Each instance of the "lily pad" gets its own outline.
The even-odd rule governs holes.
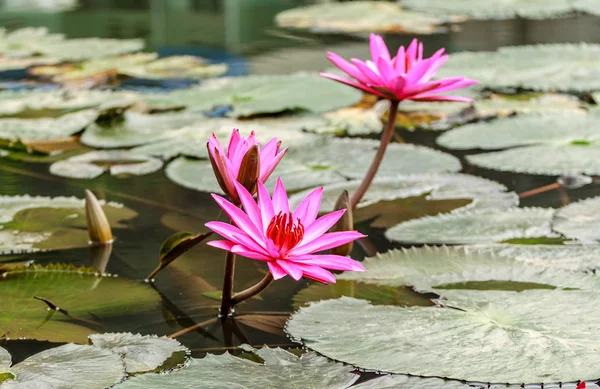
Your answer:
[[[358,376],[351,373],[353,368],[335,363],[313,353],[307,353],[300,357],[279,348],[272,349],[265,346],[259,350],[253,350],[254,354],[265,362],[259,363],[245,359],[235,357],[227,353],[218,356],[210,354],[201,359],[192,359],[191,363],[185,368],[170,374],[147,374],[134,377],[115,387],[117,389],[153,388],[157,389],[177,387],[184,389],[198,388],[199,383],[208,388],[231,387],[266,388],[305,388],[310,387],[322,389],[337,389],[345,387]]]
[[[17,118],[0,118],[0,138],[7,139],[37,140],[59,138],[64,138],[81,131],[96,119],[98,115],[98,111],[91,109],[89,110],[83,110],[54,118],[23,119]]]
[[[512,19],[516,18],[533,19],[546,19],[559,17],[574,13],[580,10],[572,0],[504,0],[500,2],[488,3],[480,2],[477,0],[456,0],[451,2],[447,2],[443,0],[401,0],[401,4],[409,9],[417,11],[428,12],[434,15],[450,15],[455,14],[466,15],[471,18],[480,20],[497,19]]]
[[[411,377],[403,375],[388,375],[383,377],[370,380],[353,386],[352,388],[361,389],[441,389],[474,389],[474,387],[457,381],[451,381],[434,378],[425,378]]]
[[[594,197],[571,204],[558,210],[553,221],[553,229],[567,237],[577,239],[584,242],[595,243],[600,239],[600,234],[595,227],[600,219],[600,197]]]
[[[557,113],[570,113],[574,114],[585,115],[586,111],[583,105],[576,97],[562,94],[547,93],[539,95],[531,94],[530,96],[526,95],[507,95],[493,94],[485,99],[475,100],[474,105],[476,112],[479,117],[491,117],[495,116],[504,117],[517,113],[522,114],[546,113],[550,114]]]
[[[554,213],[554,209],[532,208],[514,208],[506,210],[484,210],[451,214],[443,214],[415,219],[399,224],[386,231],[386,237],[393,241],[401,242],[435,244],[465,244],[501,242],[512,239],[524,238],[550,237],[555,236],[551,229],[551,221]]]
[[[462,21],[466,18],[459,16],[433,16],[428,12],[416,12],[404,9],[397,4],[382,2],[377,3],[366,1],[355,1],[346,4],[330,3],[320,4],[292,9],[281,12],[276,17],[276,21],[279,26],[298,29],[306,29],[316,33],[361,33],[376,32],[429,34],[445,31],[444,23]]]
[[[159,141],[135,148],[131,151],[138,153],[169,159],[181,155],[199,158],[208,159],[207,140],[213,132],[221,139],[229,138],[233,129],[239,129],[241,134],[245,136],[249,135],[251,131],[255,131],[263,144],[276,136],[282,143],[282,147],[296,148],[316,141],[319,137],[302,131],[321,126],[325,121],[317,115],[294,115],[277,118],[265,118],[250,120],[240,120],[217,118],[205,118],[200,122],[192,126],[182,128],[172,131],[164,132]]]
[[[54,65],[60,63],[60,59],[42,56],[28,57],[17,57],[1,56],[0,54],[0,71],[20,70],[28,68],[32,66],[50,65]]]
[[[294,191],[326,184],[344,182],[350,179],[362,177],[366,173],[380,142],[372,140],[329,138],[323,137],[302,147],[291,148],[275,170],[272,177],[281,176],[288,190]],[[388,150],[378,172],[378,177],[393,176],[400,174],[446,172],[453,172],[461,169],[460,161],[452,156],[427,147],[394,143],[388,146]],[[172,162],[166,169],[167,176],[176,183],[192,189],[209,192],[222,193],[212,173],[212,167],[208,161],[179,158]],[[268,180],[268,185],[274,185],[275,178]],[[348,159],[348,150],[352,150],[352,158]]]
[[[450,77],[459,74],[468,78],[480,80],[480,86],[496,89],[501,89],[509,87],[541,91],[588,92],[600,89],[600,45],[581,43],[575,44],[563,43],[552,44],[516,46],[503,47],[493,52],[470,52],[458,53],[451,56],[438,73],[438,77]]]
[[[8,372],[9,369],[11,365],[11,355],[4,348],[0,347],[0,377],[3,372]]]
[[[200,57],[185,55],[187,56],[174,56],[157,59],[149,63],[119,69],[119,73],[132,77],[148,79],[190,78],[197,79],[220,76],[224,74],[229,70],[227,64],[213,64]]]
[[[65,37],[61,34],[50,34],[47,28],[41,27],[27,27],[9,32],[4,28],[0,28],[0,55],[5,55],[9,57],[25,57],[38,54],[37,47],[39,45],[43,45],[62,41]]]
[[[111,386],[121,381],[126,375],[123,367],[123,363],[119,356],[109,351],[85,345],[65,344],[36,354],[13,366],[10,370],[15,378],[10,380],[3,381],[0,385],[0,389],[29,389],[37,388],[60,389],[103,389]]]
[[[109,151],[95,151],[73,157],[53,163],[50,167],[50,173],[60,176],[79,179],[92,179],[97,177],[108,171],[112,175],[116,176],[125,175],[146,175],[157,171],[161,169],[163,164],[161,160],[125,150],[113,150]]]
[[[353,105],[359,102],[362,96],[361,92],[340,84],[331,82],[314,73],[297,73],[288,75],[258,75],[207,80],[199,86],[186,89],[177,90],[167,94],[150,95],[146,99],[150,105],[188,107],[196,110],[209,111],[222,107],[231,107],[226,115],[230,117],[244,117],[260,114],[271,114],[289,111],[307,111],[319,113]],[[313,93],[318,90],[318,94]]]
[[[316,128],[313,131],[320,134],[329,134],[353,136],[366,135],[383,132],[383,122],[376,111],[372,109],[368,109],[353,107],[348,108],[344,108],[334,111],[328,112],[322,115],[328,121],[327,125]]]
[[[424,247],[401,250],[392,250],[367,259],[362,262],[366,269],[366,273],[344,273],[339,276],[340,279],[360,281],[366,283],[391,287],[409,285],[420,291],[431,291],[443,295],[448,290],[510,290],[519,291],[533,289],[554,289],[559,288],[600,290],[600,279],[594,275],[578,271],[571,271],[564,269],[554,269],[548,264],[541,262],[534,264],[517,260],[508,256],[499,256],[473,251],[460,247]]]
[[[29,252],[44,250],[61,249],[76,247],[86,247],[89,240],[85,212],[85,201],[72,197],[34,197],[25,195],[23,196],[0,196],[0,253]],[[123,227],[125,222],[137,216],[136,212],[120,204],[111,202],[107,204],[102,201],[104,211],[113,228]]]
[[[496,291],[463,291],[449,291],[450,297],[443,301],[444,307],[413,307],[373,306],[366,301],[346,297],[314,303],[294,314],[288,323],[287,330],[295,339],[302,340],[307,347],[327,357],[366,369],[431,377],[444,377],[477,382],[528,383],[568,382],[597,377],[600,355],[597,351],[600,346],[599,325],[595,307],[599,293],[591,291],[529,290],[518,292]]]
[[[100,319],[154,309],[159,301],[158,294],[145,283],[115,277],[98,275],[93,269],[75,267],[64,265],[54,265],[42,266],[36,265],[5,272],[0,280],[0,291],[10,304],[5,304],[0,316],[0,334],[10,338],[29,338],[59,342],[70,342],[87,343],[87,336],[103,328]],[[62,310],[50,310],[44,302],[33,297],[45,299]]]
[[[116,39],[94,38],[76,38],[78,39],[54,40],[43,42],[35,42],[35,50],[42,54],[61,59],[65,61],[80,61],[93,58],[105,57],[119,55],[139,51],[145,47],[143,39]]]
[[[89,336],[90,341],[95,347],[108,350],[122,357],[125,365],[126,372],[129,374],[150,372],[159,369],[169,358],[173,357],[176,353],[180,354],[180,362],[185,362],[185,357],[189,350],[183,346],[176,340],[163,337],[126,333],[108,333],[104,334],[93,334]]]
[[[199,113],[173,113],[153,114],[149,115],[133,112],[126,112],[122,120],[113,120],[106,124],[100,123],[95,123],[89,126],[81,136],[81,142],[89,146],[97,148],[115,148],[136,146],[158,141],[164,138],[169,139],[169,133],[183,127],[211,120]],[[206,143],[210,133],[204,137],[204,143]]]

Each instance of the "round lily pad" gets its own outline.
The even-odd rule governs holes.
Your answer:
[[[67,61],[79,61],[93,58],[113,56],[128,53],[139,51],[144,48],[144,41],[141,39],[116,39],[94,38],[75,38],[77,39],[54,40],[47,42],[34,42],[35,50],[40,53]]]
[[[154,309],[159,301],[158,295],[151,287],[144,283],[115,277],[98,275],[93,269],[79,268],[66,265],[49,265],[45,267],[36,265],[6,272],[0,279],[0,292],[11,304],[6,304],[0,315],[0,337],[17,338],[29,338],[59,342],[68,342],[87,343],[87,336],[102,329],[102,324],[98,320],[130,313]],[[40,299],[48,301],[62,310],[48,310],[48,305]]]
[[[458,16],[433,16],[428,12],[416,12],[405,9],[396,4],[383,2],[376,3],[367,1],[354,1],[347,3],[328,3],[296,8],[281,12],[276,17],[276,21],[279,26],[300,29],[306,29],[316,33],[333,33],[338,32],[345,33],[374,32],[430,34],[444,31],[442,24],[452,21],[460,21],[466,18]]]
[[[600,197],[594,197],[571,204],[558,210],[553,221],[553,229],[558,232],[570,238],[577,239],[584,242],[595,243],[600,239],[600,234],[596,229],[597,224],[600,219]]]
[[[116,176],[123,175],[143,175],[152,173],[161,169],[163,165],[162,161],[159,159],[136,153],[131,152],[127,150],[112,150],[110,151],[95,151],[73,157],[53,163],[50,167],[50,173],[60,176],[79,179],[92,179],[97,177],[108,171],[112,175]]]
[[[94,110],[84,110],[53,118],[24,119],[18,118],[0,118],[0,138],[12,140],[16,139],[31,140],[37,140],[59,138],[64,138],[81,131],[94,121],[98,115],[98,111]]]
[[[555,237],[551,229],[551,221],[554,213],[553,209],[533,208],[513,208],[506,210],[486,210],[429,216],[404,222],[386,231],[386,237],[393,241],[401,242],[435,244],[458,244],[491,243],[524,238]]]
[[[30,252],[34,251],[60,249],[79,247],[86,247],[89,240],[85,212],[85,201],[72,197],[36,197],[25,195],[23,196],[0,196],[0,253]],[[102,202],[104,211],[110,223],[112,228],[125,227],[124,223],[137,216],[136,212],[120,204],[111,202],[107,204]]]
[[[9,31],[4,28],[0,28],[0,54],[10,57],[26,57],[38,54],[36,46],[59,42],[64,40],[64,34],[50,34],[47,28],[41,27],[28,27]]]
[[[119,73],[132,77],[147,79],[158,79],[162,80],[172,78],[188,78],[199,79],[219,76],[225,74],[228,70],[227,64],[213,64],[200,57],[185,55],[183,56],[173,56],[156,59],[151,62],[134,66],[126,67],[119,69]]]
[[[314,73],[297,73],[288,75],[258,75],[215,79],[206,81],[199,86],[183,90],[177,90],[167,94],[150,95],[146,99],[150,105],[169,106],[181,106],[203,111],[210,111],[222,107],[230,107],[226,114],[230,117],[245,117],[260,114],[271,114],[289,111],[308,111],[318,113],[349,106],[358,103],[362,96],[361,92],[340,84],[331,82]],[[315,94],[316,89],[320,92]]]
[[[403,375],[388,375],[383,377],[370,380],[353,386],[352,388],[361,389],[441,389],[474,389],[474,387],[457,381],[452,381],[433,378],[427,378],[411,377]]]
[[[494,291],[448,291],[448,299],[442,301],[444,307],[413,307],[373,306],[366,301],[346,297],[314,303],[294,314],[288,323],[287,330],[295,339],[302,340],[307,347],[327,357],[366,369],[431,377],[444,377],[468,381],[525,384],[578,381],[598,376],[600,329],[595,307],[598,291],[528,290],[520,292]]]
[[[300,357],[279,348],[272,349],[265,346],[259,350],[253,350],[254,354],[264,362],[260,363],[232,356],[229,352],[222,355],[209,355],[201,359],[192,359],[191,363],[186,367],[170,374],[147,374],[134,377],[115,387],[117,389],[153,388],[157,389],[177,387],[184,389],[198,388],[199,383],[208,388],[231,388],[236,387],[259,388],[302,388],[337,389],[345,387],[353,381],[357,376],[351,373],[353,368],[335,363],[313,353],[307,353]]]

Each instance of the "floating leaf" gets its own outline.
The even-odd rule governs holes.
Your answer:
[[[136,146],[154,142],[169,138],[169,133],[183,127],[210,120],[200,113],[170,113],[146,115],[134,112],[126,112],[124,116],[123,120],[115,120],[105,124],[101,123],[96,123],[89,126],[81,136],[81,142],[89,146],[97,148],[115,148]],[[209,134],[204,138],[204,143],[206,143]]]
[[[294,338],[302,340],[307,347],[327,357],[363,368],[380,371],[434,377],[444,377],[477,382],[534,383],[569,382],[598,376],[600,337],[595,306],[599,293],[590,291],[530,290],[519,292],[493,291],[463,291],[447,291],[450,296],[443,303],[446,308],[432,307],[413,307],[373,306],[366,301],[344,297],[312,304],[293,315],[286,329]]]
[[[144,41],[141,39],[127,39],[81,38],[76,39],[60,40],[52,40],[48,42],[34,42],[35,51],[40,53],[67,61],[79,61],[94,58],[113,56],[139,51],[144,48]]]
[[[97,177],[108,171],[112,175],[142,175],[149,174],[161,169],[163,164],[161,160],[125,150],[113,150],[109,151],[95,151],[73,157],[53,163],[50,167],[50,173],[60,176],[79,179],[92,179]]]
[[[272,314],[248,314],[236,315],[235,320],[236,322],[261,331],[279,336],[285,336],[283,329],[289,316],[286,312],[278,315]]]
[[[159,298],[155,291],[146,284],[116,277],[98,275],[94,270],[63,265],[49,265],[45,267],[36,265],[17,270],[7,271],[0,279],[0,294],[11,304],[4,304],[0,316],[0,333],[11,338],[29,338],[59,342],[70,342],[87,343],[87,336],[102,327],[101,318],[113,317],[125,314],[153,309],[159,302]],[[61,311],[49,310],[44,303],[33,296],[45,299],[61,309]]]
[[[175,340],[164,337],[159,337],[155,335],[145,335],[126,333],[107,333],[103,334],[93,334],[89,336],[90,341],[95,347],[108,350],[122,357],[125,364],[126,372],[130,374],[137,373],[143,373],[157,370],[170,358],[176,353],[183,354],[181,362],[185,361],[185,355],[190,351]]]
[[[436,378],[425,378],[412,377],[401,375],[388,375],[383,377],[374,379],[352,386],[352,388],[361,389],[441,389],[474,389],[474,387],[457,381],[447,381]]]
[[[95,120],[98,115],[98,111],[94,110],[84,110],[53,118],[26,119],[14,118],[0,118],[0,138],[14,140],[18,139],[29,140],[35,140],[59,138],[64,138],[81,131]]]
[[[329,124],[315,129],[314,132],[322,134],[329,134],[353,136],[375,134],[383,132],[383,123],[375,110],[352,107],[350,108],[344,108],[334,111],[328,112],[323,115]]]
[[[1,56],[0,54],[0,72],[14,70],[19,70],[28,68],[32,66],[50,65],[54,65],[60,63],[61,61],[55,58],[38,56],[32,57],[15,57]]]
[[[319,138],[314,135],[303,132],[303,131],[321,126],[325,121],[317,115],[296,115],[275,118],[263,118],[251,120],[240,120],[216,118],[204,118],[200,123],[173,131],[164,132],[160,139],[156,142],[135,148],[131,151],[138,153],[160,157],[164,159],[169,159],[181,155],[199,158],[208,159],[208,154],[206,145],[209,137],[214,133],[222,140],[229,138],[233,129],[239,129],[241,135],[247,136],[254,130],[264,144],[276,136],[282,143],[282,147],[299,147],[314,142]]]
[[[558,210],[553,221],[553,229],[558,232],[567,237],[577,239],[584,242],[595,243],[600,239],[600,234],[596,228],[600,219],[600,197],[594,197],[571,204]]]
[[[421,13],[403,9],[397,4],[383,2],[377,3],[366,1],[355,1],[350,3],[342,4],[332,3],[320,4],[292,9],[281,12],[276,17],[276,21],[279,26],[300,29],[307,29],[316,33],[339,32],[345,33],[374,32],[431,34],[437,32],[442,32],[446,30],[442,25],[448,22],[464,21],[465,17],[455,16],[433,16],[428,12]]]
[[[600,89],[600,45],[582,43],[574,44],[564,43],[551,44],[503,47],[494,52],[468,52],[453,54],[440,70],[437,76],[442,77],[455,76],[459,74],[468,78],[480,80],[481,86],[494,89],[511,87],[543,91],[586,92]]]
[[[424,247],[405,250],[392,250],[367,259],[362,262],[366,269],[366,273],[344,273],[338,276],[340,280],[353,280],[377,285],[392,286],[412,286],[419,291],[431,291],[444,295],[446,290],[461,289],[490,290],[515,290],[568,288],[575,289],[600,289],[600,278],[580,271],[571,271],[564,269],[554,269],[549,265],[539,261],[535,264],[517,260],[508,256],[499,256],[473,251],[460,247],[444,247],[438,248]]]
[[[170,374],[147,374],[134,377],[115,387],[117,389],[153,388],[157,389],[177,387],[184,388],[197,388],[199,383],[206,388],[230,387],[275,388],[309,387],[323,389],[339,389],[347,386],[356,376],[351,373],[352,368],[332,362],[313,353],[307,353],[300,357],[278,348],[272,349],[265,346],[261,349],[252,351],[265,362],[258,363],[245,359],[235,357],[227,353],[218,356],[210,354],[201,359],[192,359],[191,363],[185,368]]]
[[[85,201],[72,197],[34,197],[25,195],[23,196],[0,196],[0,253],[32,251],[78,247],[86,247],[89,240],[85,215]],[[107,203],[101,202],[112,228],[124,227],[122,223],[137,216],[135,212],[121,204],[111,202]]]
[[[8,372],[9,369],[11,365],[11,355],[4,348],[0,347],[0,378],[2,375],[2,373]]]
[[[517,18],[532,19],[545,19],[554,18],[571,14],[579,10],[572,0],[540,0],[536,1],[528,0],[505,0],[500,2],[488,3],[479,2],[476,0],[455,0],[451,2],[447,2],[443,0],[401,0],[401,4],[407,8],[412,10],[430,13],[434,15],[468,15],[470,18],[487,20],[490,19],[513,19]]]
[[[109,351],[94,347],[85,345],[65,344],[36,354],[15,365],[11,369],[11,373],[15,376],[14,380],[8,380],[0,383],[0,389],[22,389],[37,388],[60,389],[103,389],[114,385],[122,380],[125,376],[122,362],[119,356]]]
[[[181,255],[203,241],[213,233],[211,232],[193,234],[186,232],[179,232],[172,235],[164,241],[160,249],[159,262],[158,267],[145,279],[149,280],[153,279],[158,273]]]
[[[328,138],[317,138],[318,142],[314,142],[302,147],[291,148],[275,170],[272,177],[280,176],[287,189],[293,191],[325,184],[343,182],[353,178],[360,178],[366,173],[378,147],[379,142],[372,140]],[[461,169],[460,161],[453,156],[426,147],[394,143],[388,146],[389,151],[385,156],[378,172],[379,177],[386,176],[395,176],[399,174],[457,171]],[[180,158],[172,162],[166,169],[167,176],[177,184],[197,190],[222,193],[213,175],[210,162]],[[275,178],[271,178],[268,185],[274,185]],[[352,158],[348,159],[348,150],[352,150]]]
[[[498,116],[502,117],[511,115],[517,113],[521,114],[546,113],[550,114],[557,113],[567,113],[585,115],[586,111],[581,103],[576,97],[567,95],[550,93],[539,95],[513,95],[515,96],[494,94],[485,99],[475,100],[474,106],[478,116],[483,117],[487,117]]]
[[[48,29],[43,27],[33,28],[35,27],[27,27],[9,32],[4,28],[0,28],[0,55],[5,55],[9,57],[26,57],[32,55],[38,54],[37,47],[39,45],[44,45],[63,41],[64,37],[62,34],[49,34]]]
[[[208,111],[221,107],[232,107],[226,115],[230,117],[244,117],[259,114],[271,114],[289,111],[310,111],[318,113],[352,105],[361,101],[362,93],[346,86],[331,82],[314,73],[296,73],[288,75],[258,75],[207,80],[199,86],[183,90],[178,90],[165,94],[152,95],[146,98],[150,105],[185,106],[198,110]],[[315,90],[320,92],[314,95]]]
[[[551,220],[554,213],[554,209],[532,208],[514,208],[506,210],[484,210],[451,214],[443,214],[415,219],[399,224],[386,231],[386,237],[392,241],[416,243],[438,244],[442,243],[453,244],[464,244],[500,242],[517,238],[528,238],[553,236],[551,228]]]
[[[157,59],[151,62],[134,66],[119,69],[120,73],[128,76],[147,79],[191,78],[204,78],[220,76],[226,73],[228,69],[227,64],[212,64],[200,57],[186,55],[184,56],[174,56]]]

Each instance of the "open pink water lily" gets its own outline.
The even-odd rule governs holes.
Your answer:
[[[339,246],[365,236],[357,231],[327,232],[341,217],[346,210],[335,211],[317,218],[321,201],[323,189],[319,188],[312,192],[291,212],[289,208],[287,192],[278,177],[272,199],[263,183],[258,181],[258,201],[239,183],[235,184],[244,211],[220,196],[213,194],[213,198],[231,219],[233,224],[215,221],[205,223],[208,228],[226,238],[226,240],[210,241],[209,245],[238,254],[245,257],[266,262],[274,279],[279,279],[287,275],[296,280],[305,277],[324,283],[335,282],[335,276],[327,270],[364,271],[364,267],[358,262],[344,256],[329,254],[314,254],[322,251]]]
[[[281,142],[274,138],[261,149],[253,130],[247,138],[240,136],[239,130],[233,129],[226,152],[223,149],[214,132],[208,140],[207,146],[214,173],[221,188],[235,203],[240,203],[235,188],[235,182],[239,182],[252,193],[256,193],[256,185],[257,179],[265,183],[285,153],[287,149],[280,150]]]
[[[406,50],[402,45],[398,51],[396,57],[392,58],[381,36],[374,34],[370,34],[370,45],[372,60],[362,61],[353,57],[350,63],[335,53],[328,52],[328,59],[344,72],[351,76],[354,80],[327,73],[321,73],[321,76],[340,82],[364,91],[391,100],[399,101],[404,100],[427,101],[464,101],[469,102],[473,99],[456,96],[442,96],[437,94],[463,88],[479,82],[461,77],[449,78],[430,81],[448,58],[443,49],[438,50],[431,58],[423,59],[423,44],[414,39]]]

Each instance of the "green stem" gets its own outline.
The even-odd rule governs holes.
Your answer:
[[[273,281],[273,275],[269,272],[260,282],[253,286],[245,290],[234,295],[231,299],[231,307],[237,304],[258,294],[267,288]]]
[[[376,174],[384,156],[388,145],[392,138],[395,131],[395,123],[398,109],[399,101],[390,101],[390,107],[388,113],[388,120],[385,127],[380,141],[380,145],[378,150],[369,169],[359,187],[353,194],[351,201],[352,210],[354,210],[368,189]]]

